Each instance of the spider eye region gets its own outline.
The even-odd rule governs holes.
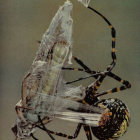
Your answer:
[[[117,139],[121,136],[126,132],[130,122],[130,115],[127,107],[121,100],[117,99],[113,99],[109,98],[111,99],[104,99],[96,103],[95,105],[101,108],[104,108],[105,110],[105,112],[103,113],[101,118],[99,122],[99,126],[97,127],[92,127],[92,131],[95,136],[99,139],[102,140]]]

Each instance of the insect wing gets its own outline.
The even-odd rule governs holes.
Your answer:
[[[63,98],[58,96],[49,95],[45,95],[41,93],[38,93],[38,94],[35,98],[32,108],[35,108],[27,111],[27,116],[30,121],[35,121],[35,120],[31,120],[36,117],[37,120],[37,118],[38,115],[42,117],[40,118],[44,118],[46,116],[50,117],[51,118],[57,118],[71,121],[73,122],[89,124],[92,126],[98,126],[98,123],[104,110],[101,109],[97,107],[84,104],[68,99]]]
[[[58,115],[55,117],[63,120],[70,121],[78,123],[88,124],[88,125],[96,127],[99,126],[99,121],[101,117],[101,114],[95,113],[90,113],[92,114],[88,113],[73,112],[54,112]]]

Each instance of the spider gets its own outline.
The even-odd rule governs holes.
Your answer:
[[[95,137],[96,137],[100,140],[106,140],[117,139],[121,136],[126,132],[128,125],[129,127],[130,117],[129,112],[127,107],[121,100],[117,99],[107,99],[99,100],[98,96],[99,97],[108,94],[121,91],[131,87],[131,85],[128,81],[124,80],[112,72],[112,70],[116,64],[115,43],[116,32],[115,29],[106,17],[105,17],[100,13],[94,9],[90,7],[87,8],[91,10],[103,18],[104,20],[109,26],[111,30],[112,40],[112,52],[111,50],[112,61],[109,66],[108,66],[104,72],[97,72],[92,70],[87,66],[79,59],[73,55],[73,59],[83,68],[66,68],[64,67],[61,69],[66,70],[70,70],[74,71],[74,70],[86,72],[87,73],[91,75],[89,76],[84,78],[80,78],[76,80],[69,82],[65,84],[70,84],[87,78],[89,77],[93,77],[97,80],[94,82],[86,88],[86,92],[85,90],[86,95],[83,100],[78,100],[78,102],[95,106],[106,109],[108,110],[103,114],[98,127],[93,127],[86,124],[82,124],[80,123],[78,124],[76,129],[74,135],[72,136],[58,132],[55,132],[47,129],[40,118],[39,116],[39,121],[42,125],[42,127],[38,127],[41,129],[45,131],[49,134],[52,134],[67,138],[68,139],[75,139],[78,135],[80,132],[81,127],[83,127],[86,134],[88,140],[92,140],[91,130]],[[107,76],[108,76],[114,79],[122,84],[120,87],[116,87],[99,93],[97,91],[100,86],[105,78]],[[32,134],[31,136],[36,140],[37,140]],[[53,139],[51,135],[51,139],[54,140],[54,137]]]

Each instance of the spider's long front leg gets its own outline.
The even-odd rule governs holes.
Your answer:
[[[116,52],[115,47],[116,30],[115,29],[107,18],[100,13],[96,10],[94,8],[88,7],[88,8],[97,14],[102,18],[104,19],[104,20],[109,26],[111,30],[112,42],[112,52],[111,50],[112,62],[108,66],[106,70],[109,72],[111,72],[114,67],[116,64],[116,57],[115,50]],[[87,92],[88,90],[92,91],[93,94],[95,94],[98,89],[106,76],[107,76],[107,74],[103,74],[93,83],[94,84],[90,86],[87,88]]]
[[[107,71],[111,71],[114,67],[116,64],[116,57],[115,50],[116,52],[115,46],[116,40],[115,42],[116,38],[116,30],[115,29],[108,19],[96,10],[94,8],[90,7],[87,8],[91,10],[94,12],[98,15],[107,23],[111,30],[112,42],[112,52],[111,50],[112,62],[110,64],[109,66],[108,64]]]

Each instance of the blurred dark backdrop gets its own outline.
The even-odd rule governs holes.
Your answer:
[[[14,108],[15,105],[20,98],[21,94],[21,83],[25,74],[28,70],[33,60],[39,45],[36,41],[40,40],[43,34],[49,25],[59,6],[63,4],[65,0],[1,0],[0,3],[0,125],[0,140],[13,140],[14,137],[10,129],[14,123],[16,116]],[[140,0],[119,0],[115,1],[109,0],[91,0],[90,6],[95,8],[105,15],[115,27],[117,31],[117,64],[114,70],[114,72],[122,77],[122,78],[130,81],[132,85],[132,89],[111,95],[109,96],[118,98],[124,101],[129,107],[131,114],[131,123],[127,133],[120,139],[125,140],[139,140],[140,120],[140,100],[140,88],[139,84],[140,76],[140,38],[139,40],[140,32]],[[72,0],[74,7],[71,15],[74,21],[73,38],[73,53],[84,61],[87,65],[95,70],[103,70],[111,61],[110,53],[111,47],[111,40],[110,31],[106,23],[98,16],[87,9],[75,0]],[[77,124],[56,120],[47,126],[49,128],[71,134],[73,134]],[[116,86],[120,84],[107,77],[101,89],[107,89]],[[82,73],[74,72],[69,72],[65,74],[67,80],[71,80],[82,75]],[[49,139],[47,135],[42,132],[37,132],[38,138],[43,139]],[[77,140],[82,140],[86,139],[83,130]],[[86,85],[92,82],[92,78],[87,81],[80,82]],[[59,137],[56,137],[57,140],[63,140]],[[108,98],[106,95],[104,98]]]

